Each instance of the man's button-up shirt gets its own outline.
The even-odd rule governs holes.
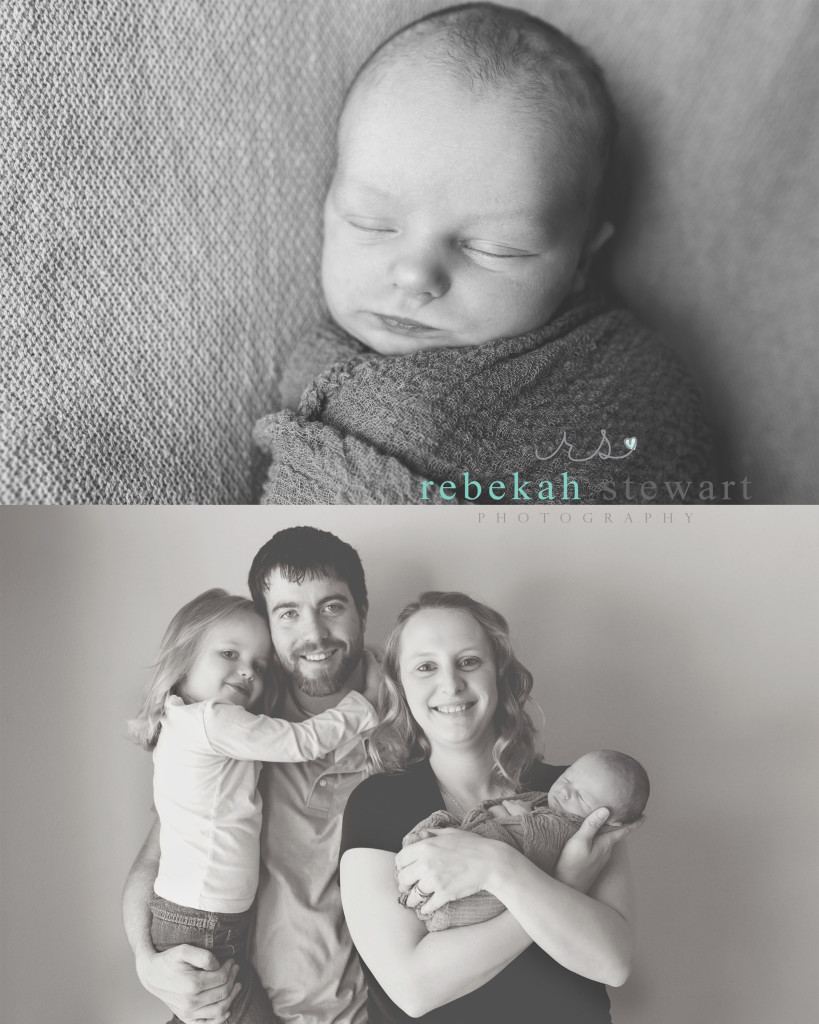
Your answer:
[[[252,959],[270,999],[277,1020],[285,1024],[366,1024],[366,988],[357,957],[343,917],[338,880],[338,855],[343,811],[350,793],[366,775],[364,746],[361,736],[356,736],[328,756],[307,763],[265,764],[258,782],[264,809],[260,841],[261,861]],[[291,721],[302,721],[307,717],[287,694],[277,714]]]

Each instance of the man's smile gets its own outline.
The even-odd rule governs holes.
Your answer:
[[[344,649],[341,645],[333,644],[329,646],[316,648],[310,645],[310,649],[297,652],[295,655],[299,662],[306,662],[310,664],[323,664],[330,660],[336,654],[343,653]]]

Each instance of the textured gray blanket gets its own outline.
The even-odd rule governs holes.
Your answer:
[[[518,795],[515,799],[535,805],[530,813],[501,819],[495,818],[488,809],[494,805],[502,803],[502,799],[485,801],[466,815],[462,820],[446,811],[437,811],[416,826],[404,839],[402,845],[407,846],[421,840],[424,829],[455,827],[513,846],[541,870],[552,875],[563,846],[582,824],[582,818],[556,813],[545,805],[546,793],[532,792]],[[423,907],[416,908],[416,913],[430,931],[437,931],[486,921],[500,914],[506,907],[494,896],[484,890],[467,897],[452,901],[429,914],[424,914]]]
[[[321,205],[333,167],[335,126],[340,99],[362,60],[394,30],[450,0],[250,0],[237,4],[192,0],[168,4],[103,0],[11,0],[0,5],[0,476],[0,502],[11,503],[231,504],[253,501],[250,430],[270,410],[284,364],[302,334],[320,315]],[[815,235],[817,200],[817,0],[687,0],[683,3],[531,0],[522,6],[557,23],[597,56],[612,83],[624,125],[622,167],[628,186],[628,223],[619,225],[614,254],[617,286],[690,355],[711,397],[733,480],[750,475],[755,503],[817,502],[815,361],[817,329]]]
[[[379,357],[329,322],[301,342],[294,353],[285,383],[292,391],[305,386],[297,408],[267,416],[257,423],[253,438],[273,459],[261,502],[273,504],[446,504],[458,501],[551,503],[590,502],[690,501],[709,471],[710,441],[697,391],[684,367],[627,312],[598,301],[583,301],[535,332],[470,348],[428,349],[400,357]],[[684,498],[678,487],[693,480]]]

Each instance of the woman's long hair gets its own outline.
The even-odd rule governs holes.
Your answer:
[[[223,589],[214,588],[204,592],[181,608],[173,618],[164,635],[150,681],[146,687],[138,714],[127,725],[129,738],[149,751],[155,746],[161,729],[161,719],[168,696],[177,692],[179,685],[184,682],[197,658],[204,635],[219,620],[241,613],[258,615],[252,601],[242,597],[230,595]]]
[[[379,696],[379,724],[369,739],[369,766],[372,773],[395,772],[429,757],[431,749],[430,743],[410,712],[400,678],[399,657],[403,629],[411,617],[421,610],[438,609],[466,611],[483,628],[493,650],[497,675],[498,705],[493,719],[499,733],[493,749],[494,770],[499,781],[504,780],[519,791],[522,777],[537,758],[534,750],[535,728],[525,708],[533,683],[533,676],[515,657],[510,640],[508,623],[501,614],[460,592],[427,591],[401,611],[385,645],[384,677]]]

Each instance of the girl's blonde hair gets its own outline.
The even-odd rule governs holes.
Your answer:
[[[180,609],[169,624],[161,643],[157,660],[153,667],[152,677],[145,690],[137,717],[128,722],[128,737],[150,751],[156,744],[161,727],[161,719],[168,696],[177,692],[179,685],[184,682],[198,655],[203,635],[219,620],[241,613],[258,614],[251,600],[229,594],[223,589],[214,588],[202,593]]]
[[[462,593],[428,591],[403,609],[386,642],[383,667],[384,677],[379,694],[378,708],[380,722],[369,739],[369,766],[372,773],[395,772],[405,769],[407,765],[426,759],[431,753],[430,743],[410,712],[400,679],[400,643],[405,625],[418,611],[432,609],[460,610],[469,613],[485,632],[493,651],[497,676],[498,704],[494,718],[498,734],[493,750],[494,770],[497,777],[520,791],[522,778],[538,757],[535,752],[535,728],[525,708],[533,685],[533,676],[516,658],[511,645],[508,623],[499,613]]]

